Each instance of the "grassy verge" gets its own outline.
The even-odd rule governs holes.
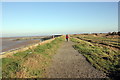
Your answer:
[[[44,44],[45,45],[40,45],[33,49],[25,50],[27,51],[19,52],[17,53],[12,56],[8,57],[2,59],[2,77],[5,78],[35,78],[42,77],[42,73],[44,72],[46,67],[49,63],[53,54],[55,54],[55,53],[57,49],[63,41],[63,37],[57,37],[59,38],[54,38],[56,39],[52,41],[52,42]]]
[[[112,75],[112,77],[115,76],[119,76],[120,72],[120,53],[117,52],[120,50],[116,50],[105,46],[102,46],[97,44],[93,44],[89,42],[74,38],[70,38],[72,39],[70,40],[76,43],[73,47],[79,51],[79,53],[80,53],[85,56],[88,61],[96,68],[105,72],[109,74],[110,78]]]
[[[95,43],[104,44],[105,45],[114,47],[120,49],[120,47],[119,36],[113,37],[115,36],[108,37],[104,36],[100,36],[86,35],[73,35],[73,37],[74,37],[88,41]]]

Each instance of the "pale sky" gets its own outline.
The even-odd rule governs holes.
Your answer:
[[[2,5],[2,19],[3,25],[2,30],[3,36],[15,36],[34,35],[53,34],[66,34],[71,33],[94,32],[104,32],[117,31],[118,29],[118,3],[116,2],[3,2]]]

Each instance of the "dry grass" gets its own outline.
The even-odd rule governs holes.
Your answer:
[[[97,44],[98,43],[93,43],[82,40],[78,38],[71,38],[72,41],[76,43],[76,45],[72,46],[80,52],[78,53],[80,53],[85,56],[88,61],[96,68],[105,72],[109,74],[110,77],[114,77],[114,78],[119,76],[120,72],[120,63],[119,65],[120,59],[120,54],[119,52],[120,50],[118,49],[103,45]],[[76,36],[78,36],[77,34]],[[93,39],[94,41],[94,38]]]
[[[25,51],[21,52],[19,52],[15,54],[12,56],[7,57],[2,59],[3,65],[2,64],[3,69],[2,72],[3,72],[2,74],[3,78],[9,78],[7,77],[14,78],[41,78],[43,73],[44,73],[45,69],[49,64],[51,60],[52,55],[54,55],[57,49],[63,41],[63,37],[59,37],[57,38],[51,42],[50,43],[46,43],[45,41],[45,44],[37,46],[37,47],[33,49],[29,49]]]

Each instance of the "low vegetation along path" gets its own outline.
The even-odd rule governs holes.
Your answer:
[[[53,57],[52,63],[50,65],[47,69],[46,72],[46,77],[49,78],[106,78],[106,74],[101,71],[96,70],[93,66],[92,68],[92,64],[91,66],[90,63],[87,62],[84,56],[83,56],[75,50],[72,46],[73,44],[74,46],[74,43],[70,41],[68,42],[64,42],[64,43],[59,49],[55,55]]]

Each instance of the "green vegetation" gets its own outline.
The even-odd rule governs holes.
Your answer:
[[[19,52],[9,57],[3,58],[2,61],[2,77],[5,78],[34,78],[43,77],[42,73],[45,71],[46,67],[49,63],[51,60],[52,55],[55,54],[55,53],[57,49],[63,41],[63,36],[59,37],[55,38],[56,39],[52,41],[52,42],[44,44],[45,45],[40,45],[33,49],[31,49],[21,52]]]
[[[71,38],[71,41],[75,42],[77,44],[73,45],[74,48],[79,51],[79,53],[80,53],[84,56],[85,56],[88,61],[97,69],[101,70],[107,73],[108,73],[108,74],[113,76],[114,73],[114,76],[118,74],[116,73],[120,73],[120,62],[119,64],[120,60],[120,53],[117,52],[120,51],[119,49],[111,48],[107,46],[96,44],[91,43],[77,38]]]
[[[101,36],[97,35],[99,36],[93,35],[74,35],[76,36],[72,36],[74,37],[88,41],[95,43],[103,44],[106,45],[118,48],[120,48],[120,45],[119,36],[107,36],[103,35],[105,36]]]
[[[39,37],[25,37],[17,38],[12,41],[14,41],[27,40],[36,39],[40,39],[47,40],[53,38],[50,36],[45,37],[41,37],[37,36]]]

